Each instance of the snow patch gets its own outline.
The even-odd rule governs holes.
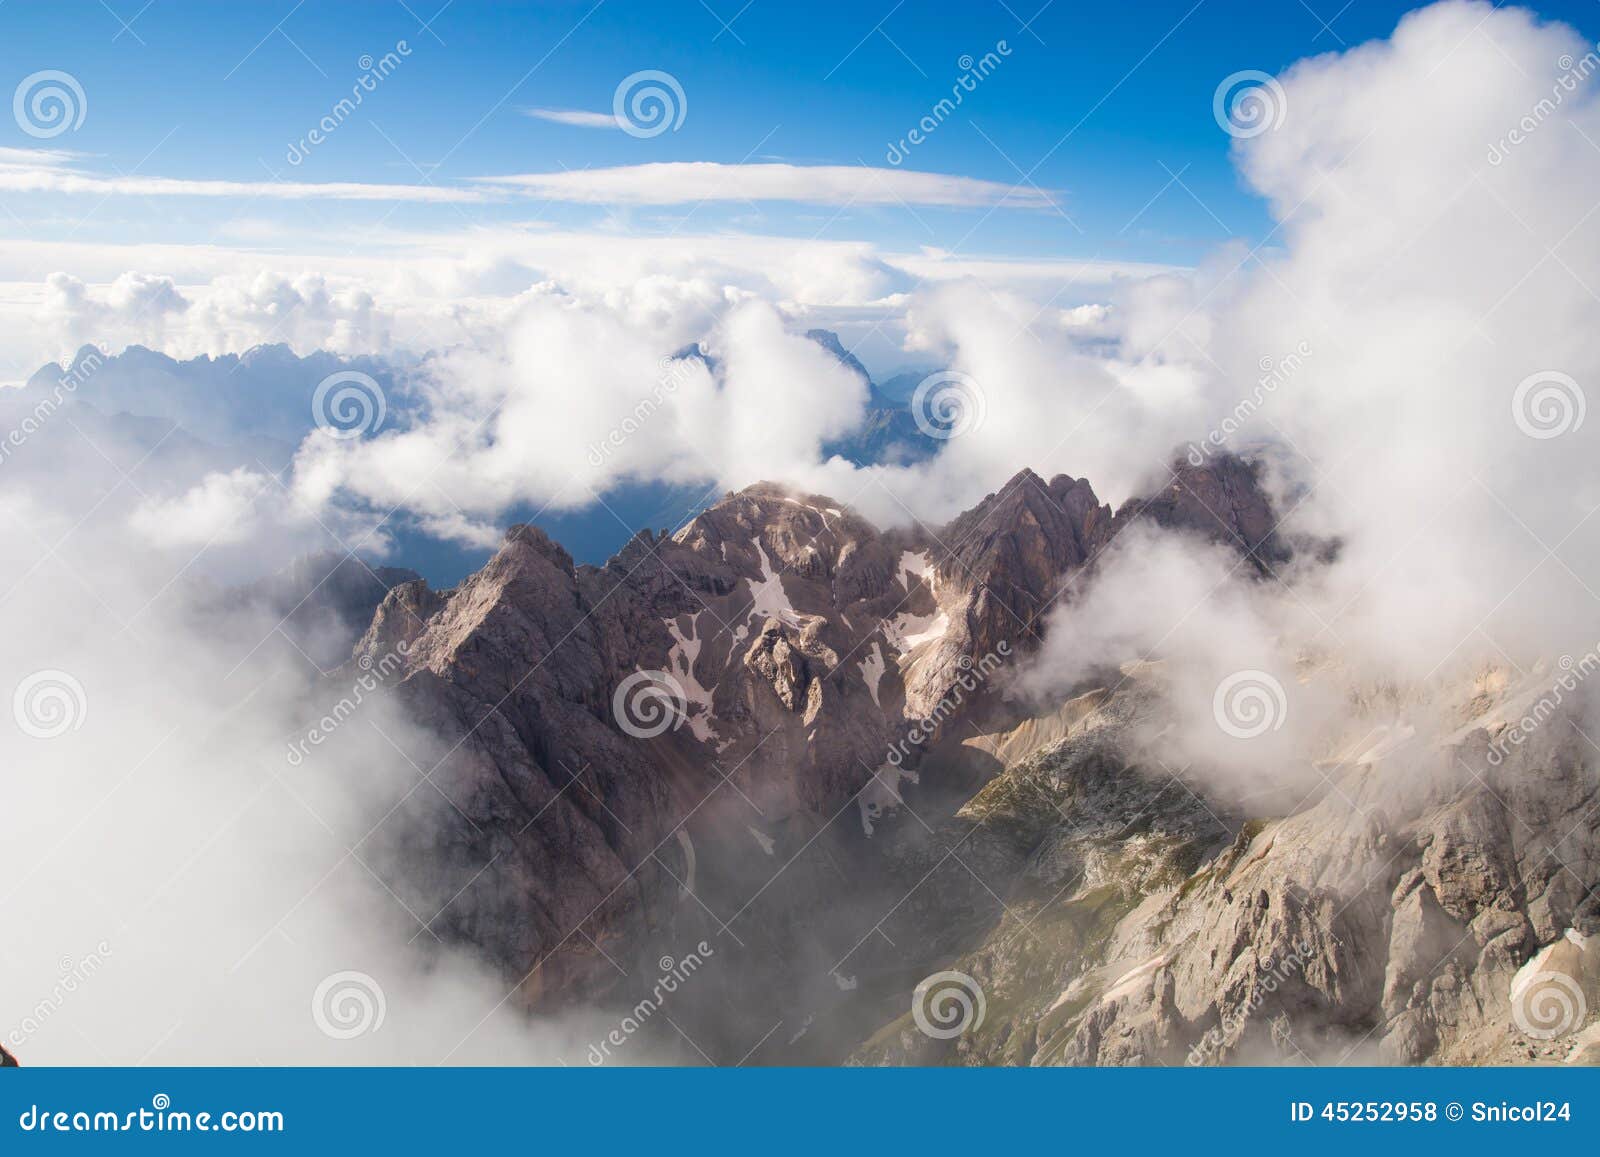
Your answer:
[[[774,856],[775,840],[751,825],[747,825],[747,829],[757,842],[765,854],[770,857]]]
[[[858,794],[857,798],[864,834],[869,838],[873,835],[875,824],[889,809],[903,804],[899,790],[901,782],[918,783],[919,779],[916,772],[885,763],[874,775],[873,779]]]
[[[879,695],[879,684],[886,668],[886,664],[879,643],[875,640],[872,645],[871,651],[859,664],[863,679],[871,695],[874,704],[881,707]]]
[[[829,516],[840,517],[842,513],[841,509],[830,507],[818,507],[787,496],[781,500],[818,514],[822,518],[824,529],[831,529],[828,519]]]
[[[1110,1002],[1131,994],[1138,989],[1142,981],[1153,973],[1167,961],[1167,955],[1163,952],[1124,973],[1101,995],[1101,1002]]]
[[[882,629],[883,636],[899,654],[899,664],[903,670],[908,663],[911,651],[924,644],[942,639],[949,630],[950,622],[947,612],[941,609],[930,615],[920,615],[901,613],[891,622],[884,622]]]
[[[696,852],[691,839],[686,831],[681,826],[675,834],[678,842],[685,856],[687,880],[683,883],[680,889],[680,899],[686,899],[694,893],[694,889],[696,869]]]
[[[701,741],[709,741],[716,735],[712,720],[712,693],[714,689],[703,686],[695,674],[694,669],[704,641],[698,636],[698,619],[703,612],[696,612],[689,616],[689,634],[680,631],[677,617],[663,620],[673,643],[668,655],[669,672],[683,688],[687,702],[686,711],[688,724],[693,734]],[[697,703],[702,710],[697,712],[692,709]]]
[[[782,584],[781,576],[775,569],[758,536],[752,540],[761,560],[762,579],[758,582],[748,578],[753,603],[746,617],[757,616],[761,619],[777,618],[789,625],[797,627],[801,625],[801,617],[792,606]]]
[[[899,560],[897,576],[903,588],[909,591],[911,576],[915,576],[925,581],[931,590],[933,586],[934,575],[931,557],[927,551],[920,552],[903,551]]]

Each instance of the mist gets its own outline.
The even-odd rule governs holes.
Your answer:
[[[485,546],[514,506],[580,510],[630,480],[741,487],[765,478],[834,497],[881,525],[946,521],[1025,467],[1087,478],[1111,505],[1170,484],[1172,462],[1226,451],[1257,452],[1287,540],[1330,545],[1263,572],[1225,547],[1140,524],[1121,534],[1053,610],[1044,644],[1015,690],[1046,703],[1130,662],[1157,662],[1171,725],[1146,738],[1159,757],[1232,795],[1317,783],[1314,763],[1378,722],[1437,711],[1488,666],[1526,670],[1594,647],[1600,538],[1600,467],[1585,392],[1600,376],[1600,219],[1589,202],[1600,181],[1600,111],[1586,82],[1569,91],[1562,79],[1594,51],[1575,31],[1516,10],[1450,0],[1406,17],[1390,38],[1298,62],[1277,79],[1280,123],[1232,143],[1239,176],[1271,206],[1276,229],[1256,248],[1224,247],[1197,270],[1119,277],[1093,287],[1092,300],[1046,307],[1014,286],[893,276],[861,253],[830,250],[759,280],[691,263],[641,271],[625,290],[579,275],[527,285],[523,269],[479,271],[474,288],[510,276],[520,288],[459,326],[435,319],[414,415],[365,439],[308,433],[286,471],[208,471],[161,492],[56,489],[38,475],[0,490],[2,622],[17,726],[0,729],[8,787],[0,923],[9,934],[0,987],[25,1014],[0,1037],[26,1063],[549,1063],[578,1059],[606,1022],[597,1015],[529,1019],[509,996],[517,984],[436,938],[429,925],[451,897],[387,855],[374,834],[428,779],[444,748],[376,691],[296,763],[289,755],[364,675],[360,668],[319,671],[269,617],[205,604],[199,587],[272,572],[313,543],[383,550],[384,511],[405,511],[442,536]],[[862,424],[867,384],[802,332],[827,296],[892,312],[901,353],[954,374],[944,411],[919,414],[945,432],[930,461],[859,466],[824,449]],[[63,340],[147,340],[195,349],[237,345],[277,280],[238,289],[212,327],[173,283],[129,276],[108,305],[53,279],[48,313]],[[355,353],[385,349],[390,329],[381,303],[307,279],[293,287],[299,341]],[[54,464],[63,476],[98,467],[88,444]],[[1512,145],[1507,135],[1555,92],[1567,93]],[[1394,683],[1407,692],[1371,707],[1373,687]]]

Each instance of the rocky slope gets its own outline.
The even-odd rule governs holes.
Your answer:
[[[387,671],[408,711],[443,736],[441,751],[417,762],[435,791],[416,793],[382,826],[397,889],[441,937],[478,946],[528,1009],[555,1010],[583,1001],[629,1016],[654,977],[692,950],[703,968],[641,1036],[689,1062],[1114,1064],[1326,1059],[1483,1060],[1565,1056],[1573,1044],[1509,1031],[1513,979],[1564,967],[1594,1008],[1597,849],[1594,774],[1572,729],[1552,725],[1491,761],[1488,747],[1530,692],[1490,681],[1460,693],[1461,710],[1447,720],[1387,695],[1352,705],[1349,743],[1286,779],[1313,788],[1243,801],[1174,772],[1152,745],[1166,713],[1160,668],[1142,665],[1042,709],[1025,711],[1001,690],[1039,640],[1049,608],[1094,578],[1096,555],[1135,520],[1231,544],[1269,574],[1307,546],[1283,542],[1253,466],[1227,458],[1176,467],[1161,488],[1113,513],[1083,480],[1023,473],[947,526],[881,531],[832,501],[763,484],[728,496],[672,535],[639,534],[605,567],[580,566],[535,527],[515,527],[488,566],[451,591],[408,581],[389,591],[355,653],[363,668]],[[925,977],[953,971],[981,994],[983,1014],[947,1034],[914,1013]]]
[[[1248,818],[1223,806],[1199,777],[1181,777],[1145,760],[1133,715],[1159,709],[1159,689],[1143,679],[1088,696],[1093,706],[1067,736],[1003,772],[960,811],[963,818],[1012,835],[1027,866],[1010,885],[1008,919],[945,965],[966,975],[987,1000],[984,1019],[950,1041],[931,1038],[903,1013],[856,1051],[856,1060],[869,1063],[1156,1064],[1249,1063],[1514,1063],[1594,1060],[1600,999],[1599,792],[1588,743],[1563,712],[1518,743],[1506,742],[1509,727],[1551,686],[1551,673],[1536,672],[1514,684],[1493,672],[1458,694],[1455,718],[1438,719],[1404,701],[1353,713],[1351,741],[1321,768],[1328,779],[1286,814]]]
[[[607,957],[630,952],[651,930],[667,925],[696,866],[696,845],[733,841],[766,861],[790,831],[809,833],[854,806],[865,830],[920,752],[884,758],[913,721],[928,716],[980,661],[984,672],[1030,638],[1058,585],[1114,533],[1114,517],[1081,481],[1024,473],[949,528],[882,532],[826,499],[761,485],[727,497],[670,537],[643,532],[604,568],[578,566],[538,529],[518,526],[487,567],[450,592],[406,582],[389,593],[356,651],[362,665],[389,668],[404,650],[397,690],[415,713],[457,745],[435,777],[451,804],[406,829],[433,868],[426,888],[449,897],[471,877],[475,882],[451,902],[440,923],[484,946],[514,974],[528,974],[528,996],[605,989],[617,975]],[[966,708],[928,727],[931,741]]]

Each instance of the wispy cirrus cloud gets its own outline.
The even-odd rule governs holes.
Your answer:
[[[0,148],[0,192],[78,194],[98,195],[266,198],[288,200],[395,201],[409,202],[470,203],[495,199],[483,189],[446,186],[352,182],[310,182],[176,178],[130,174],[105,175],[75,167],[83,155],[61,150]]]
[[[307,200],[440,203],[479,203],[519,197],[574,204],[655,206],[715,202],[787,202],[816,205],[896,205],[929,207],[1055,209],[1055,195],[1039,189],[962,176],[857,165],[804,166],[782,163],[665,162],[597,169],[474,177],[466,184],[408,184],[178,178],[153,175],[99,173],[82,167],[83,155],[62,150],[0,148],[0,192]],[[614,126],[614,118],[574,111],[561,116],[604,119]]]
[[[523,114],[529,117],[554,123],[586,128],[615,129],[619,127],[618,121],[613,113],[571,109],[530,108],[522,110]]]
[[[1038,189],[961,176],[854,165],[804,166],[782,163],[728,164],[713,162],[662,162],[630,166],[476,178],[478,184],[518,190],[542,199],[573,203],[667,205],[722,201],[778,201],[830,205],[909,205],[971,208],[1003,205],[1016,208],[1053,209],[1052,196]]]

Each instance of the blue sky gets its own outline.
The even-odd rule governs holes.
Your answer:
[[[885,153],[961,76],[960,58],[1010,46],[1003,64],[899,167],[1014,184],[1026,177],[1061,210],[729,203],[698,207],[689,223],[695,231],[724,229],[1010,256],[1087,256],[1191,264],[1230,236],[1256,240],[1271,227],[1263,206],[1240,187],[1210,105],[1218,80],[1240,68],[1277,72],[1297,59],[1389,33],[1407,5],[1371,1],[1252,4],[1219,1],[1083,6],[1060,1],[848,4],[721,0],[670,5],[624,1],[530,4],[397,0],[246,3],[110,0],[103,4],[8,4],[0,12],[7,85],[38,69],[63,69],[82,82],[89,109],[80,129],[38,142],[6,123],[0,146],[70,148],[93,170],[202,180],[458,184],[476,177],[679,161],[762,162],[886,167]],[[431,228],[491,222],[536,222],[647,233],[684,229],[687,206],[612,208],[521,200],[465,205],[277,201],[248,207],[259,229]],[[0,232],[33,237],[140,237],[187,242],[240,214],[242,198],[158,198],[8,193]],[[682,128],[648,139],[528,117],[529,107],[608,112],[618,79],[641,69],[662,69],[680,80],[687,102]],[[404,39],[411,54],[346,123],[296,167],[285,153],[355,83],[362,55],[380,56]],[[1593,25],[1595,5],[1546,5],[1546,14]]]

